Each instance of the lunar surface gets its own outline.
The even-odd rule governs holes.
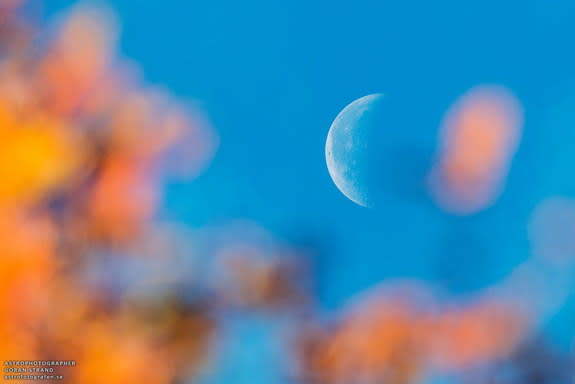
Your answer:
[[[376,204],[381,175],[377,168],[381,165],[381,155],[379,145],[383,128],[378,117],[383,99],[383,94],[372,94],[355,100],[340,112],[330,127],[326,143],[325,153],[328,171],[337,188],[348,198],[357,204],[366,207],[372,207]]]

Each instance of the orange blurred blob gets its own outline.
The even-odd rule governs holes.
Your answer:
[[[16,204],[27,203],[57,187],[62,187],[77,170],[82,161],[80,142],[72,135],[66,134],[63,130],[64,123],[54,119],[47,115],[31,114],[25,117],[18,116],[10,111],[4,106],[0,105],[0,160],[0,177],[3,181],[0,185],[0,204]]]
[[[159,350],[153,343],[128,330],[123,331],[116,323],[94,322],[84,327],[84,340],[80,349],[75,356],[81,363],[76,367],[66,372],[73,377],[73,383],[84,384],[92,384],[101,383],[102,375],[106,374],[106,380],[120,384],[132,384],[138,382],[142,382],[158,384],[171,384],[171,372],[173,368],[163,350]]]
[[[425,291],[400,291],[370,297],[333,327],[317,326],[303,330],[300,356],[305,377],[316,384],[355,382],[375,383],[386,382],[405,384],[414,383],[427,372],[457,373],[492,362],[510,355],[525,336],[528,323],[524,315],[506,302],[489,299],[474,300],[465,307],[442,308],[434,304]]]
[[[503,88],[491,86],[480,86],[471,90],[452,106],[442,125],[441,147],[437,164],[430,175],[431,193],[438,204],[448,211],[460,214],[470,214],[481,210],[492,204],[498,196],[502,188],[513,156],[518,146],[522,125],[522,112],[519,103],[510,92]]]
[[[45,217],[33,217],[12,211],[1,211],[0,219],[0,311],[3,315],[0,319],[0,355],[5,357],[10,356],[26,359],[37,356],[39,349],[39,340],[35,335],[39,321],[49,313],[49,287],[56,272],[55,266],[51,256],[55,247],[55,229],[49,219]]]
[[[129,157],[119,156],[110,156],[102,167],[100,175],[96,182],[88,203],[90,226],[90,230],[97,239],[115,242],[134,238],[141,230],[154,211],[156,204],[156,192],[153,178],[145,164]]]
[[[445,370],[456,370],[474,367],[508,356],[515,348],[524,336],[526,323],[524,317],[505,304],[489,301],[478,303],[469,308],[449,311],[438,316],[437,322],[431,333],[433,357],[433,361]]]
[[[428,345],[428,333],[433,322],[432,312],[421,306],[409,296],[401,292],[393,292],[390,294],[370,296],[355,307],[332,328],[324,326],[309,330],[303,335],[302,356],[305,374],[313,383],[343,383],[354,382],[371,383],[386,382],[400,384],[415,383],[426,366]]]
[[[68,17],[59,29],[57,37],[40,66],[40,78],[47,94],[46,100],[52,111],[61,114],[70,114],[92,97],[92,92],[101,86],[101,82],[105,82],[110,69],[112,54],[115,43],[115,30],[110,13],[102,9],[90,7],[77,7]]]

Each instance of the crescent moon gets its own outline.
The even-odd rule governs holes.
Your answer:
[[[376,110],[376,106],[383,98],[383,94],[372,94],[357,99],[344,108],[334,120],[328,132],[325,149],[325,154],[328,171],[337,188],[350,200],[363,207],[373,207],[374,199],[370,181],[373,177],[373,169],[377,150],[374,146],[373,140],[378,134],[374,131],[378,129],[373,120],[373,115]]]

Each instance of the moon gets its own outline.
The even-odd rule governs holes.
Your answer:
[[[325,149],[325,154],[328,171],[337,188],[348,198],[360,206],[372,208],[377,204],[378,196],[381,191],[381,174],[377,169],[381,162],[381,154],[378,148],[383,128],[380,120],[381,105],[384,99],[383,94],[372,94],[357,99],[343,109],[334,120],[328,132]]]

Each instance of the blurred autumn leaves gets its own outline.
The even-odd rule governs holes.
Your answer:
[[[198,303],[185,303],[174,296],[159,303],[117,301],[107,291],[84,285],[82,272],[101,252],[129,248],[147,231],[158,202],[162,157],[177,142],[208,138],[199,126],[192,126],[185,111],[160,92],[143,88],[129,77],[131,70],[114,56],[114,30],[111,17],[104,10],[80,6],[70,12],[50,38],[25,25],[15,2],[2,5],[2,61],[0,71],[0,254],[0,353],[4,359],[73,359],[78,361],[77,368],[64,373],[69,383],[101,383],[104,376],[107,383],[171,383],[203,360],[203,350],[215,327],[206,309]],[[190,165],[201,167],[210,155],[213,142],[204,139],[202,151],[187,157]]]

